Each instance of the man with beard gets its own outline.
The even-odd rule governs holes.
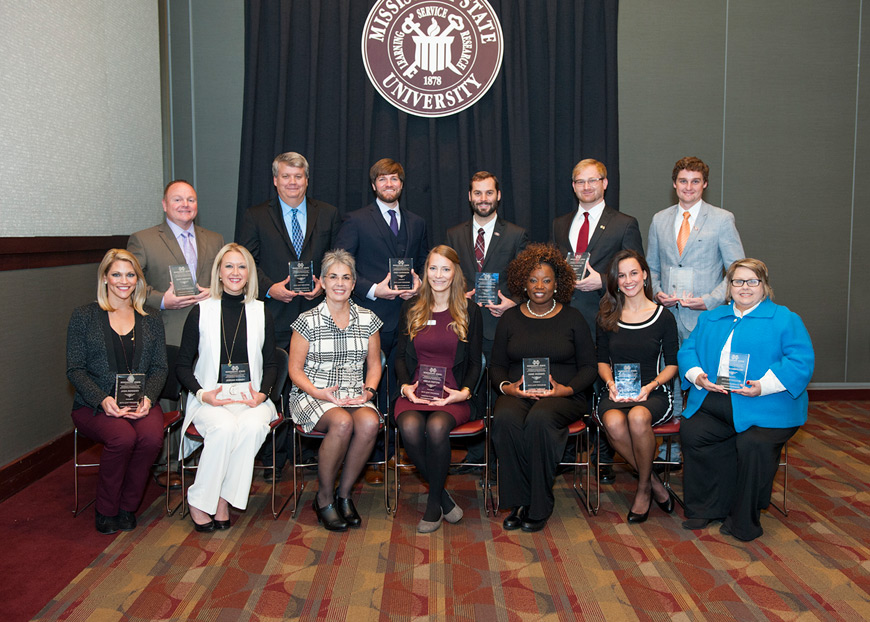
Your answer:
[[[370,169],[370,180],[376,196],[375,202],[363,208],[347,214],[336,239],[336,247],[346,250],[355,257],[357,276],[354,292],[354,301],[372,311],[384,322],[381,331],[381,347],[387,358],[389,369],[387,388],[379,398],[379,406],[385,413],[388,396],[393,394],[395,382],[393,361],[402,302],[417,295],[421,282],[416,273],[423,268],[430,247],[425,219],[399,206],[405,176],[403,166],[388,157],[376,162]],[[413,286],[409,291],[390,288],[389,262],[390,258],[410,258],[414,261]],[[371,469],[365,474],[368,483],[380,483],[384,480],[380,471]],[[379,445],[375,450],[375,459],[384,451]]]
[[[511,260],[527,246],[529,240],[526,230],[501,218],[497,212],[501,195],[499,181],[492,173],[481,171],[473,175],[470,182],[468,198],[473,215],[472,219],[448,229],[446,243],[457,251],[468,290],[466,296],[470,298],[475,295],[476,275],[480,273],[498,273],[499,292],[499,304],[480,305],[487,309],[482,313],[483,323],[483,351],[489,362],[497,322],[504,312],[518,303],[519,297],[512,297],[507,287],[507,267]],[[484,458],[484,442],[471,442],[464,462],[473,463],[482,463]],[[475,418],[482,418],[485,407],[486,389],[482,386],[477,395]],[[478,471],[479,467],[461,466],[456,472]]]

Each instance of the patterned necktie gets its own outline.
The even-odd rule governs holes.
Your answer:
[[[292,243],[298,259],[300,257],[304,238],[299,222],[297,218],[298,208],[292,208],[292,221],[291,225],[292,229]]]
[[[397,221],[396,214],[394,209],[388,209],[390,217],[390,223],[389,225],[392,232],[395,236],[398,236],[399,230],[398,222]]]
[[[484,243],[484,228],[479,228],[479,229],[475,244],[475,248],[474,250],[478,271],[482,270],[483,263],[485,254]]]
[[[680,228],[677,239],[677,245],[679,254],[682,255],[690,233],[689,220],[690,214],[688,210],[683,211],[683,221]]]
[[[587,250],[589,238],[589,213],[585,211],[583,213],[584,217],[584,221],[580,228],[576,245],[576,254],[581,254]]]
[[[193,275],[196,275],[197,263],[197,255],[192,240],[193,234],[187,230],[181,233],[182,240],[181,249],[187,263]]]

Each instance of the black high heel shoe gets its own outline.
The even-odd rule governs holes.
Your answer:
[[[361,518],[357,511],[351,498],[343,498],[338,496],[336,491],[334,506],[336,506],[340,515],[348,525],[348,526],[356,528],[361,525]]]
[[[645,513],[642,514],[636,513],[630,510],[627,516],[627,522],[634,524],[641,523],[645,522],[648,518],[649,513],[651,505],[651,502],[650,505]]]
[[[665,513],[670,514],[674,511],[675,507],[674,501],[672,496],[668,492],[668,497],[666,501],[662,502],[655,499],[653,494],[653,498],[660,509]]]
[[[315,496],[313,503],[313,508],[319,523],[323,525],[325,529],[332,531],[346,531],[348,527],[348,523],[342,518],[334,502],[323,507],[319,507]]]
[[[203,524],[199,524],[194,520],[192,515],[190,515],[193,524],[196,532],[205,533],[210,533],[215,531],[215,521],[211,520],[207,523]]]

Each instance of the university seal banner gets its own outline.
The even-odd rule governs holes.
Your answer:
[[[502,29],[496,13],[486,0],[377,0],[371,10],[365,24],[362,37],[362,57],[368,75],[372,83],[384,98],[404,112],[423,117],[443,117],[460,112],[477,102],[491,87],[501,68],[504,45]]]

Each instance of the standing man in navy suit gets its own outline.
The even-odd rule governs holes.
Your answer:
[[[357,276],[354,292],[354,301],[375,313],[384,324],[381,330],[381,345],[389,365],[388,390],[382,393],[379,403],[384,410],[385,399],[392,395],[395,382],[393,361],[402,302],[416,295],[421,283],[417,273],[422,270],[430,247],[425,219],[399,206],[405,175],[402,165],[387,157],[376,162],[370,169],[370,179],[376,199],[374,203],[348,214],[339,231],[335,246],[345,249],[355,257]],[[414,260],[413,286],[412,290],[397,290],[390,287],[389,262],[390,258],[410,258]],[[371,483],[383,482],[382,475],[377,471],[368,470],[365,478]],[[382,451],[381,447],[376,447],[375,453]]]
[[[526,230],[501,218],[497,212],[501,196],[499,180],[492,173],[481,171],[473,175],[470,182],[468,198],[472,213],[472,219],[448,229],[446,243],[457,251],[468,290],[467,297],[474,297],[477,273],[497,273],[499,277],[499,303],[487,305],[482,311],[483,327],[483,352],[489,362],[497,321],[505,311],[518,303],[519,298],[512,297],[507,285],[507,265],[529,244]],[[466,463],[482,463],[484,458],[484,442],[473,442],[469,443]],[[482,387],[475,399],[479,399],[476,415],[483,416],[487,388]],[[460,466],[458,472],[477,471],[479,467]]]
[[[256,263],[259,287],[258,298],[264,301],[274,320],[276,345],[287,350],[292,333],[291,324],[303,312],[316,306],[321,298],[322,288],[319,278],[315,277],[312,292],[295,292],[290,287],[289,262],[294,261],[313,262],[313,274],[318,275],[324,254],[333,249],[341,221],[336,206],[307,197],[310,172],[309,164],[305,157],[295,152],[287,152],[277,155],[272,164],[273,182],[279,196],[246,210],[236,240],[250,251]],[[285,425],[278,433],[274,461],[279,479],[290,452],[289,437]],[[303,459],[310,462],[317,454],[308,446],[303,444]],[[271,448],[268,444],[262,455],[264,466],[272,465]],[[272,471],[267,471],[265,477],[268,481]]]
[[[274,320],[277,346],[287,350],[292,332],[290,324],[303,312],[316,306],[322,293],[322,287],[317,277],[312,292],[295,292],[289,288],[289,262],[294,261],[314,262],[314,275],[318,275],[324,254],[335,247],[336,238],[341,222],[337,208],[329,204],[306,196],[310,173],[309,162],[301,155],[293,151],[277,155],[272,164],[273,182],[277,190],[277,197],[246,210],[236,240],[250,251],[257,265],[259,285],[259,298],[264,301]]]
[[[643,254],[643,247],[637,219],[605,205],[604,194],[608,184],[606,166],[595,159],[584,159],[577,163],[572,172],[572,185],[578,204],[577,209],[554,220],[552,238],[564,254],[590,252],[585,275],[577,275],[571,305],[579,309],[587,323],[594,343],[596,336],[596,318],[604,288],[601,274],[606,272],[612,258],[618,251],[630,249]],[[603,458],[613,460],[613,451],[607,443],[606,437],[602,434],[599,450]],[[612,483],[614,478],[612,468],[608,465],[601,468],[601,482]]]

